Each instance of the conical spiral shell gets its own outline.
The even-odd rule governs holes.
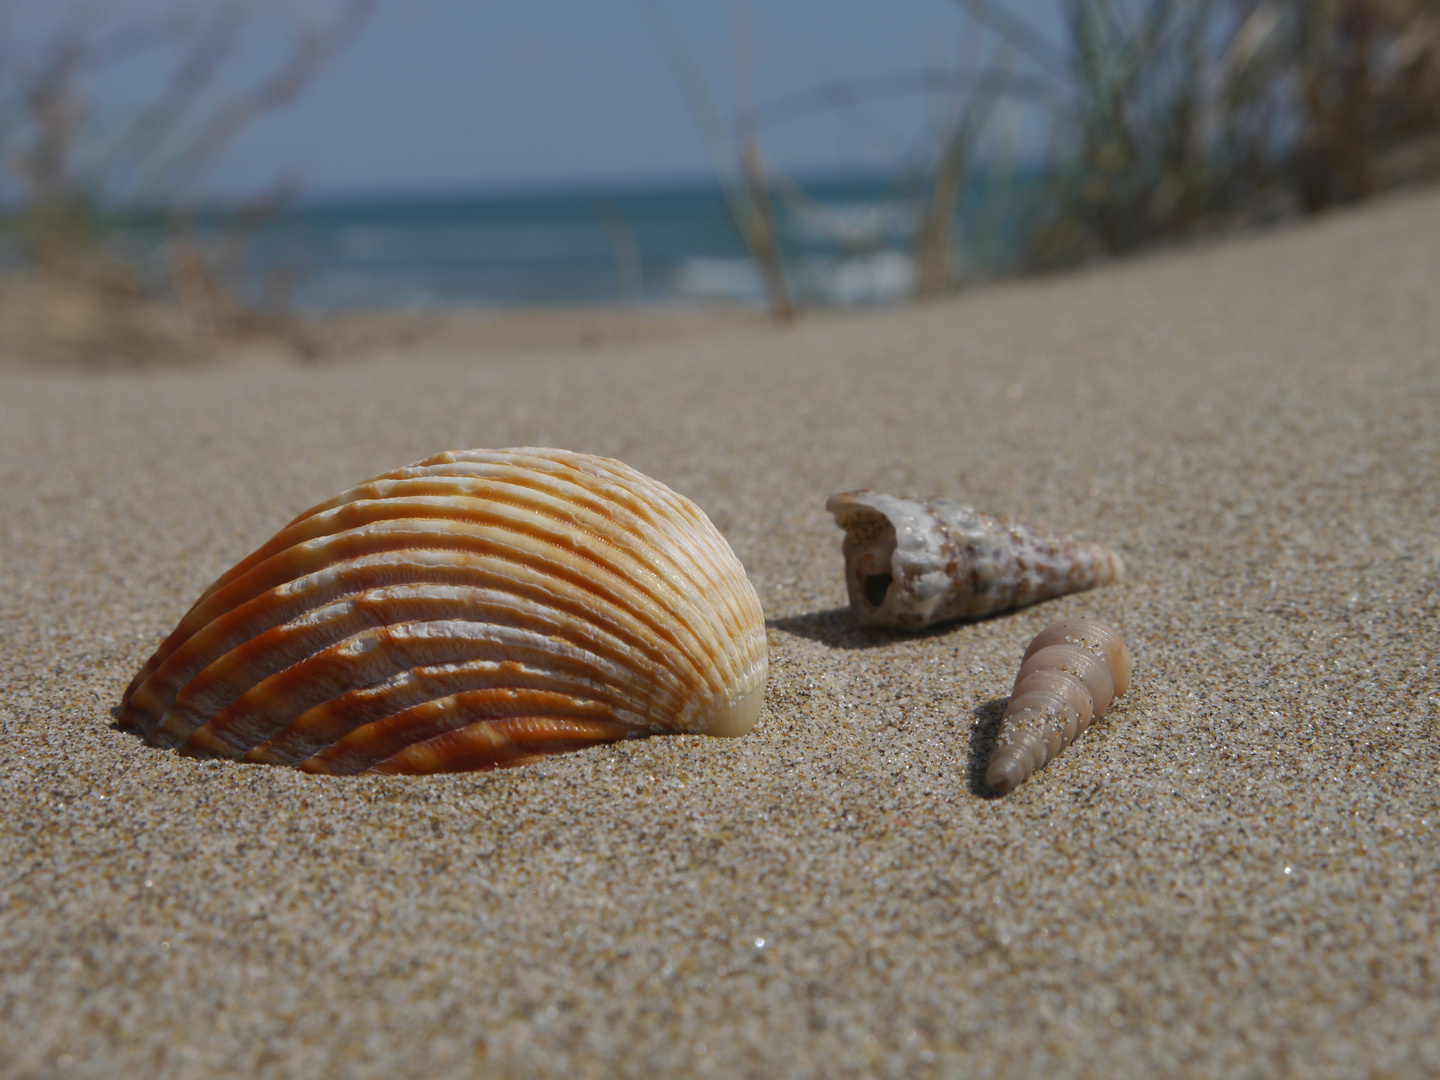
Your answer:
[[[997,744],[986,772],[986,783],[999,794],[1006,795],[1054,759],[1108,709],[1113,700],[1128,692],[1133,662],[1123,639],[1113,629],[1091,620],[1078,618],[1057,621],[1041,632],[1027,648],[1001,723]]]
[[[159,746],[330,773],[460,771],[519,763],[537,756],[644,733],[744,734],[759,717],[767,668],[766,635],[758,598],[730,547],[698,507],[662,484],[610,458],[550,449],[448,452],[375,478],[305,512],[210,586],[136,676],[122,700],[119,722]]]
[[[1118,555],[1100,546],[1040,530],[1008,518],[988,515],[947,499],[915,500],[863,490],[833,495],[826,506],[846,533],[843,548],[851,609],[862,624],[907,629],[963,618],[976,618],[1121,580],[1124,565]]]

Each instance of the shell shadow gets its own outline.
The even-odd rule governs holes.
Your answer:
[[[970,730],[970,746],[968,776],[969,787],[972,794],[982,798],[993,799],[1002,797],[985,783],[985,774],[998,737],[1002,717],[1009,698],[1003,697],[989,700],[974,708],[971,714],[975,721]]]
[[[848,607],[840,607],[825,610],[766,620],[767,627],[819,642],[831,648],[852,650],[874,648],[893,643],[897,638],[896,634],[878,629],[861,626],[855,622]]]
[[[894,629],[867,627],[857,623],[849,607],[840,607],[765,620],[767,627],[819,642],[833,649],[859,650],[883,647],[905,642],[945,636],[973,625],[1004,617],[1012,613],[1008,610],[972,619],[955,620],[916,629]]]

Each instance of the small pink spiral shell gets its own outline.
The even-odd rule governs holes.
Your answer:
[[[1063,751],[1129,688],[1133,663],[1129,650],[1117,631],[1087,618],[1059,620],[1042,631],[1027,648],[1002,721],[997,744],[986,773],[986,783],[1000,795],[1008,794]]]

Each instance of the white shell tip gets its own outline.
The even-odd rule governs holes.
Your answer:
[[[745,735],[753,728],[760,715],[764,700],[764,684],[763,680],[727,706],[715,712],[706,728],[707,734],[723,737],[736,737]]]

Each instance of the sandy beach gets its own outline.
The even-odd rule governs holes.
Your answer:
[[[521,349],[449,335],[312,365],[264,363],[93,375],[0,369],[0,1077],[38,1077],[1418,1077],[1440,1073],[1440,192],[1432,189],[1272,232],[1042,280],[984,288],[938,304],[675,335],[566,336]],[[114,728],[113,712],[130,677],[206,584],[304,508],[372,475],[447,448],[555,445],[618,457],[696,500],[730,541],[759,593],[768,621],[772,666],[763,716],[746,738],[666,737],[601,747],[518,769],[454,776],[323,778],[274,767],[182,759]],[[899,494],[942,494],[1112,546],[1129,567],[1123,584],[912,637],[860,630],[849,620],[829,493],[866,486]],[[1052,619],[1082,613],[1120,628],[1137,659],[1132,692],[1057,761],[1006,799],[989,797],[980,780],[1024,645]]]

